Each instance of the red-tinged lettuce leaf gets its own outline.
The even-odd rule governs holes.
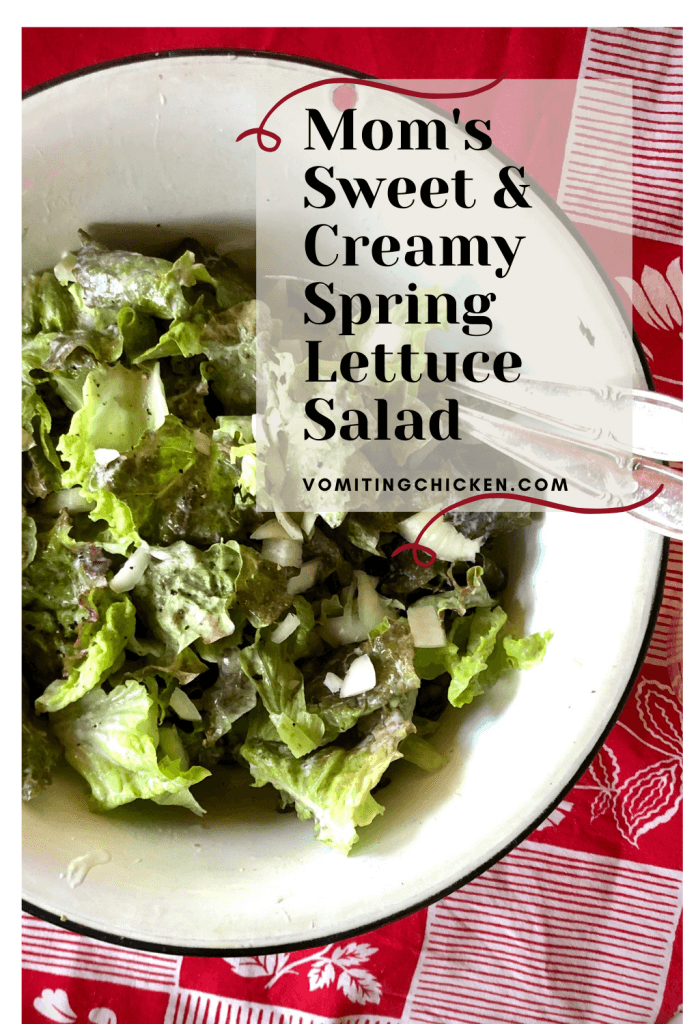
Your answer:
[[[163,559],[152,558],[141,580],[130,593],[141,621],[153,635],[163,641],[172,658],[200,637],[207,645],[233,633],[236,627],[228,612],[235,602],[235,583],[241,567],[240,546],[234,541],[212,545],[207,551],[202,551],[183,541],[178,541],[163,550]]]
[[[83,623],[72,653],[65,658],[65,666],[69,668],[67,677],[53,680],[36,701],[35,707],[38,712],[56,712],[77,700],[103,681],[123,664],[125,648],[135,630],[135,610],[129,598],[124,595],[116,595],[106,588],[92,590],[88,603],[97,616]]]
[[[358,838],[357,827],[368,825],[383,809],[371,794],[389,765],[400,756],[399,745],[414,728],[410,720],[413,702],[404,698],[405,706],[380,710],[366,720],[367,732],[350,750],[333,744],[301,758],[282,751],[278,745],[261,739],[248,738],[241,748],[241,754],[247,761],[257,786],[271,784],[279,790],[284,804],[293,803],[300,819],[313,819],[317,838],[347,856]]]

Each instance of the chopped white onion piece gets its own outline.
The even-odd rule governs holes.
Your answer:
[[[71,513],[90,511],[95,507],[95,503],[84,498],[79,487],[63,490],[49,494],[41,503],[41,510],[47,514],[54,514],[58,513],[64,509]]]
[[[54,274],[60,284],[65,285],[74,280],[73,273],[73,269],[77,261],[77,255],[69,251],[67,251],[62,254],[61,260],[54,266]]]
[[[195,429],[193,437],[193,444],[195,449],[201,453],[207,455],[211,454],[211,439],[199,429]]]
[[[284,540],[291,539],[290,536],[277,519],[271,519],[258,527],[251,535],[251,540],[262,540],[273,539]]]
[[[181,688],[176,688],[173,693],[169,702],[170,706],[176,713],[181,718],[188,721],[201,721],[201,714],[185,692]]]
[[[277,644],[284,642],[288,637],[294,633],[300,624],[300,620],[298,619],[297,615],[293,613],[289,613],[281,623],[280,622],[271,635],[271,640]]]
[[[261,445],[267,445],[269,441],[267,429],[265,425],[265,418],[261,415],[253,414],[251,420],[252,432],[255,442]]]
[[[132,590],[141,580],[148,565],[151,557],[149,547],[143,543],[127,560],[109,583],[110,589],[116,593],[120,593]]]
[[[385,609],[375,589],[378,579],[368,576],[365,572],[358,570],[355,574],[358,584],[358,609],[360,621],[366,629],[368,634],[381,622],[385,614]]]
[[[341,698],[355,696],[373,689],[376,684],[376,676],[374,667],[369,656],[366,653],[352,662],[343,680],[339,694]]]
[[[347,513],[339,510],[331,510],[333,511],[320,512],[319,514],[324,521],[332,528],[339,527],[343,522]]]
[[[288,536],[295,540],[303,541],[303,534],[301,529],[297,523],[285,512],[283,512],[274,502],[274,510],[278,521],[285,530]]]
[[[302,564],[302,542],[288,539],[270,539],[264,540],[261,553],[263,558],[276,563],[282,566],[293,566],[299,568]]]
[[[302,564],[299,574],[288,581],[287,588],[288,593],[294,595],[306,592],[315,582],[321,563],[321,559],[314,559]]]
[[[315,522],[317,518],[317,513],[307,512],[303,514],[302,525],[302,531],[309,540],[313,533],[315,526]]]
[[[470,540],[466,538],[449,523],[442,518],[434,523],[422,536],[421,541],[436,553],[437,558],[450,562],[463,560],[468,561],[474,561],[481,547],[482,539]],[[431,519],[437,510],[430,510],[412,516],[400,523],[399,528],[402,535],[409,541],[414,541],[427,522]]]
[[[100,466],[105,467],[120,457],[120,453],[117,449],[100,447],[94,450],[93,452],[95,460]]]
[[[337,693],[340,691],[343,681],[339,676],[332,672],[328,672],[323,680],[323,684],[333,693]]]
[[[161,379],[160,362],[157,361],[149,378],[143,399],[146,407],[150,412],[151,419],[149,425],[152,430],[156,431],[162,426],[169,412],[165,396],[164,386]]]
[[[159,561],[166,561],[173,558],[173,554],[165,549],[157,547],[149,547],[151,557]]]
[[[349,614],[327,619],[321,627],[321,634],[326,641],[335,646],[358,642],[368,639],[368,631],[357,616]]]
[[[410,606],[407,611],[408,622],[416,648],[436,648],[445,646],[447,642],[446,636],[438,613],[434,607],[428,606],[421,607],[417,606]]]

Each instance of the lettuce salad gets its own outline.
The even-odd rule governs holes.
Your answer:
[[[89,783],[92,809],[105,811],[140,798],[204,813],[193,788],[223,763],[241,766],[257,786],[274,786],[282,805],[313,821],[317,838],[346,854],[357,840],[357,829],[384,811],[374,794],[391,763],[402,757],[430,772],[444,763],[430,741],[445,707],[468,705],[510,667],[527,668],[542,659],[550,634],[514,638],[497,599],[506,581],[491,552],[491,537],[530,522],[528,513],[459,513],[427,538],[440,556],[430,569],[416,565],[409,551],[393,559],[390,552],[420,527],[420,518],[397,514],[299,515],[258,511],[255,502],[255,339],[257,316],[269,318],[234,265],[188,240],[166,259],[107,249],[83,234],[80,251],[65,256],[53,270],[31,275],[25,284],[23,306],[23,504],[24,798],[35,798],[48,784],[62,757]]]

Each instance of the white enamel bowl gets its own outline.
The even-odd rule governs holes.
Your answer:
[[[196,792],[209,812],[202,821],[184,812],[140,803],[100,816],[87,811],[83,781],[67,770],[47,792],[24,808],[24,894],[29,910],[78,931],[144,948],[220,954],[322,944],[332,936],[362,931],[434,900],[488,867],[543,819],[584,767],[610,725],[635,674],[656,609],[664,541],[627,516],[587,516],[550,511],[511,554],[511,612],[528,631],[552,629],[555,635],[542,666],[501,683],[469,710],[451,714],[435,740],[452,758],[441,772],[429,776],[406,764],[397,765],[380,797],[387,811],[368,828],[347,860],[312,839],[310,824],[275,812],[275,795],[251,788],[242,774],[204,782]],[[56,83],[27,97],[24,103],[24,266],[28,269],[52,265],[64,249],[75,247],[80,226],[105,240],[148,248],[189,234],[253,260],[255,139],[235,142],[238,133],[257,124],[276,100],[303,84],[330,76],[328,69],[261,55],[193,54],[122,63]],[[588,254],[551,205],[540,203],[534,215],[565,278],[568,300],[585,322],[600,325],[606,379],[646,388],[639,357],[616,301]],[[73,859],[95,849],[109,852],[110,862],[92,868],[82,885],[72,888],[64,874]],[[362,97],[367,116],[383,116],[409,101],[366,89]],[[331,111],[331,87],[319,100]],[[564,340],[571,357],[574,334]]]

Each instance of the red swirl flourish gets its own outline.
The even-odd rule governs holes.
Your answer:
[[[414,541],[400,546],[393,551],[391,558],[405,551],[412,551],[414,562],[420,567],[429,567],[433,565],[437,557],[435,552],[426,545],[420,543],[421,539],[430,526],[449,511],[476,501],[494,498],[503,498],[535,504],[546,507],[582,514],[609,514],[625,512],[638,508],[650,502],[659,495],[663,488],[663,483],[652,494],[632,504],[613,508],[581,508],[552,502],[531,496],[511,495],[507,492],[494,492],[484,495],[477,495],[462,499],[448,506],[433,516],[421,530]],[[425,562],[421,561],[418,555],[418,550],[426,554],[429,560]]]
[[[480,94],[493,88],[501,82],[507,76],[507,70],[497,79],[485,85],[473,90],[462,92],[448,92],[444,93],[415,91],[370,80],[342,77],[319,80],[299,88],[287,94],[271,107],[258,127],[244,131],[237,137],[236,141],[240,141],[250,135],[256,135],[259,147],[266,152],[275,152],[281,144],[281,138],[275,133],[265,128],[265,124],[273,113],[289,99],[297,95],[323,85],[337,85],[350,84],[356,86],[363,86],[397,93],[408,96],[427,99],[448,99],[469,97]],[[263,140],[265,136],[273,141],[274,145],[266,145]]]

